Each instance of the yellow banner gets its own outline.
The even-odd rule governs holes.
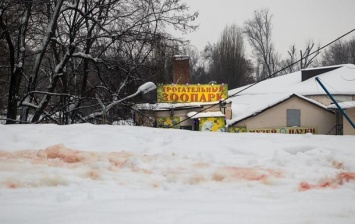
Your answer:
[[[244,127],[229,127],[228,130],[230,132],[239,133],[243,132],[260,133],[275,133],[294,134],[304,134],[308,133],[317,134],[317,128],[311,127],[290,127],[272,128],[268,128],[252,129],[248,129]]]
[[[159,85],[157,88],[157,99],[158,103],[176,103],[199,102],[213,102],[222,100],[227,98],[228,94],[228,85],[224,84],[204,85],[190,85],[186,84],[186,85],[171,84],[169,85]]]

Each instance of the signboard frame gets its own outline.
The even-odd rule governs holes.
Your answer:
[[[225,99],[227,99],[228,95],[228,84],[188,84],[184,85],[180,84],[162,84],[157,86],[157,103],[180,103],[203,102],[216,102]]]

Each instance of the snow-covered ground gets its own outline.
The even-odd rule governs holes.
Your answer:
[[[289,135],[278,134],[232,133],[213,133],[126,126],[114,126],[81,124],[67,126],[45,125],[0,125],[0,223],[66,224],[127,223],[137,224],[144,223],[164,224],[233,223],[263,224],[294,223],[351,224],[355,223],[355,136]]]

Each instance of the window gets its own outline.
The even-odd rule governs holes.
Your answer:
[[[287,127],[298,126],[299,128],[300,124],[300,110],[298,109],[287,109]]]

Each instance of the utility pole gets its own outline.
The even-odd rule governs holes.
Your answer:
[[[325,87],[322,83],[318,77],[315,78],[315,79],[320,85],[330,98],[340,111],[343,115],[348,121],[355,130],[355,126],[354,124],[345,112],[339,105],[333,97]]]

